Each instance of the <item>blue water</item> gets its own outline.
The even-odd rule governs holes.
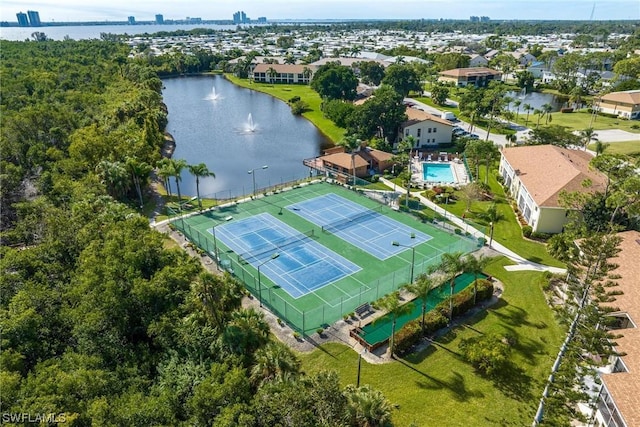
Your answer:
[[[448,164],[426,163],[426,162],[422,164],[423,166],[423,180],[431,182],[456,183],[452,173],[451,166]]]

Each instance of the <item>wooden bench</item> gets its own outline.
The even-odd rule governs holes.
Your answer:
[[[369,303],[366,303],[359,306],[354,310],[355,314],[362,318],[365,314],[369,314],[373,313],[373,310]]]

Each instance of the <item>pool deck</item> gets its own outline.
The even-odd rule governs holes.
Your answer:
[[[463,162],[460,159],[456,158],[450,161],[438,161],[419,159],[421,158],[414,158],[411,165],[412,169],[412,182],[421,186],[426,189],[434,186],[447,185],[451,185],[455,186],[460,185],[465,185],[469,183],[467,172]],[[425,181],[423,173],[423,163],[436,164],[442,165],[446,164],[451,167],[452,174],[455,182]]]

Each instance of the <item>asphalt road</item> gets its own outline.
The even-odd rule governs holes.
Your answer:
[[[596,130],[597,138],[603,142],[613,142],[636,141],[640,140],[640,133],[634,133],[618,129],[613,129],[609,130]],[[478,135],[480,139],[488,139],[493,141],[496,145],[503,146],[509,144],[504,135],[492,133],[487,137],[487,130],[475,126],[472,132]],[[424,111],[441,117],[442,111],[414,99],[410,98],[405,98],[405,103]],[[515,123],[510,122],[510,127],[516,131],[517,141],[523,141],[527,139],[527,134],[531,129]],[[463,121],[454,122],[455,125],[459,126],[468,131],[470,128],[470,124]],[[449,99],[447,101],[449,105],[457,106],[457,102]],[[428,96],[428,92],[424,93]]]

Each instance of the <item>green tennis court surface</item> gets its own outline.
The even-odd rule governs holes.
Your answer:
[[[264,197],[236,204],[221,206],[206,212],[172,219],[172,224],[186,235],[189,240],[219,260],[219,264],[244,283],[247,289],[266,306],[295,329],[306,334],[314,333],[317,328],[337,321],[363,303],[374,301],[408,283],[411,276],[412,257],[415,251],[414,276],[425,272],[429,266],[438,263],[443,252],[469,252],[476,248],[477,241],[419,221],[410,215],[395,211],[358,193],[337,185],[324,182],[315,182],[290,190],[271,193]],[[319,197],[331,204],[331,198],[326,195],[334,195],[361,209],[372,209],[378,225],[396,223],[403,233],[427,237],[414,241],[410,236],[398,235],[396,231],[387,235],[375,234],[375,239],[368,239],[370,227],[358,227],[358,218],[347,228],[352,237],[346,238],[344,234],[323,232],[316,217],[313,222],[291,207]],[[343,274],[336,280],[318,287],[310,286],[292,292],[293,287],[281,282],[282,277],[296,277],[303,282],[305,275],[297,271],[306,262],[313,262],[318,259],[326,260],[330,263],[343,259],[359,268],[342,268]],[[266,228],[243,242],[233,237],[242,229],[241,224],[234,231],[234,224],[258,215],[280,231],[272,233]],[[375,255],[374,245],[384,251],[397,251],[384,260]],[[410,241],[410,248],[392,246],[392,240]],[[291,255],[312,249],[316,255]],[[371,220],[371,216],[364,216],[364,220]],[[252,250],[257,256],[252,258]]]
[[[358,335],[368,344],[373,347],[385,342],[389,339],[392,329],[392,318],[388,314],[364,326],[358,331]],[[431,292],[427,300],[427,311],[431,310],[438,304],[450,296],[450,287],[448,281]],[[396,331],[398,331],[407,323],[422,316],[422,300],[414,300],[410,302],[413,306],[412,311],[396,319]],[[454,294],[463,290],[475,281],[475,275],[470,273],[463,273],[455,278],[454,283]],[[486,275],[480,274],[477,279],[486,279]]]

